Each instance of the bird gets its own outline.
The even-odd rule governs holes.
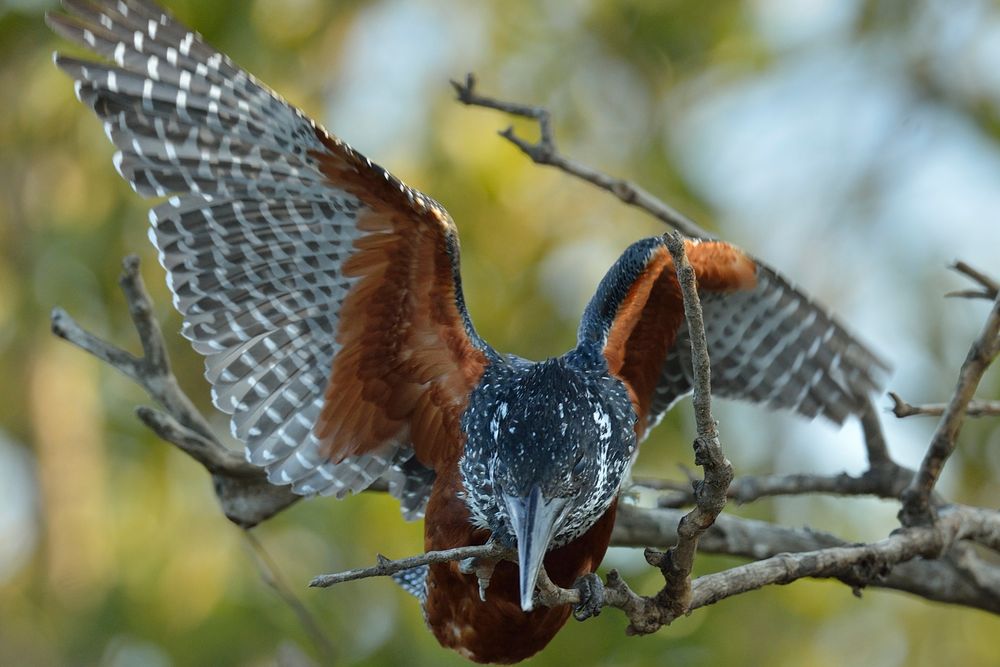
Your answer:
[[[265,469],[269,481],[301,494],[346,497],[384,479],[407,519],[424,518],[424,548],[434,550],[496,542],[517,552],[517,562],[498,562],[484,597],[477,576],[461,563],[438,563],[403,572],[397,580],[420,599],[428,626],[440,643],[477,662],[515,663],[543,649],[571,615],[570,607],[535,607],[534,591],[542,568],[557,586],[585,588],[608,549],[619,496],[642,441],[668,410],[693,389],[690,340],[677,278],[663,237],[644,238],[628,247],[603,278],[581,317],[576,346],[562,356],[536,362],[496,351],[475,331],[462,292],[457,227],[446,210],[328,132],[150,0],[64,0],[65,11],[46,14],[53,31],[104,59],[88,60],[55,53],[55,63],[73,79],[77,97],[97,114],[115,148],[113,166],[140,196],[161,199],[149,210],[149,232],[183,323],[181,333],[202,356],[215,407],[230,415],[231,433],[244,444],[247,460]],[[702,299],[714,394],[841,423],[862,411],[884,382],[888,367],[821,307],[766,264],[724,241],[691,239],[684,241]]]

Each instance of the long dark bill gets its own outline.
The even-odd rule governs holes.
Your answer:
[[[520,594],[522,610],[527,612],[533,610],[533,595],[537,578],[550,542],[557,518],[566,503],[565,499],[546,499],[538,486],[533,486],[526,497],[506,496],[505,500],[510,516],[517,543],[520,579]]]

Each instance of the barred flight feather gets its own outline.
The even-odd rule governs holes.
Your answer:
[[[711,367],[711,383],[713,395],[761,403],[776,409],[788,409],[810,418],[822,416],[838,424],[865,409],[869,395],[883,387],[889,368],[825,311],[770,268],[726,243],[687,241],[687,254],[697,275]],[[611,269],[585,313],[580,332],[581,345],[599,343],[611,369],[631,387],[642,423],[638,427],[643,436],[655,426],[675,402],[692,391],[693,376],[689,331],[681,312],[680,294],[672,262],[660,237],[635,242]]]
[[[77,96],[103,120],[106,134],[118,150],[113,161],[120,174],[142,196],[171,196],[150,211],[150,237],[159,252],[176,308],[184,315],[182,334],[205,356],[214,405],[232,415],[232,434],[246,444],[248,460],[265,467],[272,482],[292,485],[296,492],[342,494],[361,490],[384,475],[408,518],[419,517],[435,474],[416,458],[404,430],[334,463],[329,452],[351,449],[350,443],[329,443],[316,436],[316,423],[327,402],[331,370],[339,353],[357,355],[359,350],[343,350],[337,340],[340,310],[359,277],[345,275],[344,266],[365,234],[358,226],[360,216],[400,202],[377,199],[386,185],[403,194],[414,226],[427,223],[418,217],[436,206],[339,142],[156,5],[145,0],[103,1],[65,0],[69,15],[51,14],[46,18],[54,31],[108,59],[110,65],[56,55],[56,63],[74,79]],[[432,222],[456,264],[446,213],[435,210]],[[456,306],[455,319],[468,335],[467,315]]]
[[[780,276],[758,262],[757,285],[753,290],[722,293],[702,291],[702,301],[709,355],[711,360],[713,393],[724,397],[761,403],[773,408],[791,410],[810,418],[822,416],[838,424],[862,409],[868,396],[882,387],[887,379],[888,367],[850,335],[837,321]],[[693,379],[689,333],[686,323],[681,326],[677,340],[664,363],[649,417],[651,425],[656,423],[676,400],[690,393]]]

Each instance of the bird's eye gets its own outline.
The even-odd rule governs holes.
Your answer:
[[[572,470],[572,474],[575,476],[579,476],[582,475],[586,467],[586,460],[581,451]]]

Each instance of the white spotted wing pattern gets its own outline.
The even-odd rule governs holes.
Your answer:
[[[77,97],[96,112],[116,150],[113,165],[141,196],[167,198],[150,211],[150,237],[159,252],[176,307],[184,317],[182,333],[203,356],[215,406],[231,415],[232,434],[247,445],[247,459],[266,468],[271,482],[291,485],[297,493],[343,495],[361,490],[385,474],[409,518],[420,516],[434,473],[417,461],[404,426],[364,450],[333,456],[342,443],[323,442],[316,428],[326,402],[332,367],[342,347],[338,340],[339,310],[359,278],[343,270],[362,237],[358,220],[385,205],[378,190],[365,186],[367,179],[402,196],[391,204],[419,225],[440,220],[442,239],[448,214],[337,140],[156,5],[146,0],[103,1],[65,0],[69,14],[48,14],[47,21],[56,32],[107,59],[106,65],[56,54],[56,64],[74,79]],[[354,178],[341,184],[330,175],[338,170]],[[457,267],[457,250],[448,249]]]

